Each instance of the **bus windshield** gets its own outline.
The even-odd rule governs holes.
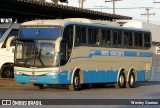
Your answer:
[[[55,52],[55,45],[54,41],[42,40],[16,40],[18,41],[17,43],[17,47],[15,55],[15,65],[17,65],[25,67],[46,67],[57,66],[58,64],[58,53]]]
[[[61,30],[61,28],[59,27],[22,27],[20,31],[19,39],[20,38],[26,38],[29,39],[27,38],[40,39],[56,39],[60,36]]]

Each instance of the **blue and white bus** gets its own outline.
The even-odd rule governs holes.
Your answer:
[[[57,20],[39,20],[26,22],[22,23],[20,29],[18,37],[16,38],[15,61],[14,72],[14,76],[17,82],[25,84],[32,84],[37,86],[42,89],[44,85],[69,85],[69,89],[74,90],[79,90],[83,85],[109,83],[114,83],[115,87],[122,88],[128,87],[133,88],[136,81],[145,81],[150,79],[151,72],[152,56],[151,44],[152,40],[150,31],[141,29],[129,28],[122,27],[115,23],[109,22],[77,18],[69,18],[71,19]]]

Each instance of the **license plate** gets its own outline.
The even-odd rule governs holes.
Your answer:
[[[29,80],[31,81],[29,82],[37,82],[37,79],[33,78]]]

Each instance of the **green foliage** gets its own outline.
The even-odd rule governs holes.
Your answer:
[[[58,1],[60,1],[62,3],[63,2],[68,3],[68,0],[54,0],[50,0],[52,1],[56,4],[58,4]]]
[[[60,0],[50,0],[52,1],[56,4],[58,4],[58,1]]]

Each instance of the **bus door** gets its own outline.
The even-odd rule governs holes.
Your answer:
[[[61,53],[60,51],[61,55],[61,60],[60,64],[61,66],[66,64],[69,58],[67,57],[69,57],[68,54],[68,45],[66,41],[62,41],[61,44],[61,48],[60,46]]]

